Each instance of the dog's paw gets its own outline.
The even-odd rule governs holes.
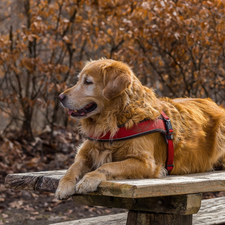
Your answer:
[[[77,183],[76,188],[76,193],[82,194],[86,194],[87,193],[96,191],[98,187],[101,182],[101,181],[105,180],[104,176],[98,174],[94,172],[92,172],[87,174]]]
[[[55,193],[56,198],[60,200],[65,200],[67,199],[74,194],[75,194],[75,186],[74,182],[68,181],[64,181],[63,179],[61,180],[60,181],[58,187]]]

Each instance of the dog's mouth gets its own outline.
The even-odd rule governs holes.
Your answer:
[[[68,114],[72,116],[72,117],[85,116],[89,113],[93,111],[97,108],[97,104],[94,102],[92,102],[88,104],[84,107],[78,110],[74,110],[70,109],[68,110]]]

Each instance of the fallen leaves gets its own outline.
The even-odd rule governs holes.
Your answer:
[[[18,200],[11,202],[9,203],[9,207],[15,208],[19,208],[17,209],[21,208],[22,204],[23,206],[23,201],[22,200],[16,201]]]
[[[54,194],[50,193],[36,193],[28,191],[14,192],[10,193],[6,193],[8,197],[4,204],[4,208],[0,209],[0,225],[6,223],[15,224],[13,223],[22,224],[32,224],[32,220],[37,220],[42,224],[46,224],[50,221],[59,222],[84,218],[95,216],[105,215],[115,213],[125,212],[125,210],[119,209],[110,209],[103,207],[93,207],[77,205],[72,201],[61,201],[54,198]]]
[[[0,135],[0,181],[3,181],[5,176],[10,173],[26,172],[33,171],[53,170],[58,169],[66,169],[73,163],[76,152],[76,146],[83,141],[83,137],[78,134],[77,130],[66,130],[62,127],[56,126],[52,135],[50,129],[45,129],[41,132],[35,137],[34,141],[30,142],[24,139],[17,140],[19,139],[15,138],[20,136],[17,130],[9,130],[3,134]]]
[[[57,216],[54,213],[54,208],[63,207],[62,202],[54,198],[54,195],[49,193],[44,194],[45,197],[41,197],[43,194],[33,192],[8,190],[3,185],[5,176],[9,173],[13,173],[37,171],[62,169],[66,169],[73,163],[76,152],[75,146],[84,141],[83,137],[79,135],[77,130],[67,130],[62,127],[56,126],[55,125],[53,134],[51,134],[51,129],[46,128],[35,137],[33,141],[30,142],[24,139],[16,139],[20,136],[17,130],[8,130],[3,134],[0,135],[0,182],[0,210],[2,217],[0,215],[0,225],[11,221],[14,217],[18,220],[47,220],[51,219],[48,213],[52,213],[52,219]],[[60,216],[57,221],[65,219],[72,214],[72,208],[66,211],[64,216]],[[21,211],[25,216],[21,217]],[[13,213],[13,217],[10,214]]]

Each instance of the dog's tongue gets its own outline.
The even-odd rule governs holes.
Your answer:
[[[82,115],[82,116],[86,114],[85,111],[81,112],[80,115]]]
[[[69,109],[68,112],[69,116],[70,115],[72,114],[74,110]]]

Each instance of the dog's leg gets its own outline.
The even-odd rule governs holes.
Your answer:
[[[76,186],[76,193],[80,193],[84,194],[90,192],[96,191],[98,186],[101,182],[101,181],[108,180],[116,180],[114,179],[120,180],[124,179],[147,178],[159,177],[161,173],[161,167],[156,167],[155,162],[154,164],[153,159],[151,164],[148,164],[138,159],[132,158],[123,161],[107,163],[103,165],[96,170],[88,173],[80,180]]]
[[[92,167],[90,159],[88,158],[86,153],[87,151],[87,149],[83,148],[81,148],[77,154],[75,158],[75,161],[70,167],[67,171],[65,175],[59,182],[59,184],[55,194],[56,197],[61,200],[66,199],[67,199],[72,195],[75,193],[75,187],[77,183],[86,173],[90,172]]]
[[[59,184],[55,194],[56,198],[61,200],[66,199],[67,199],[72,195],[75,193],[75,188],[76,184],[83,176],[83,175],[91,170],[86,164],[84,160],[80,161],[77,161],[81,159],[78,159],[75,163],[70,166],[65,175],[59,182]]]

